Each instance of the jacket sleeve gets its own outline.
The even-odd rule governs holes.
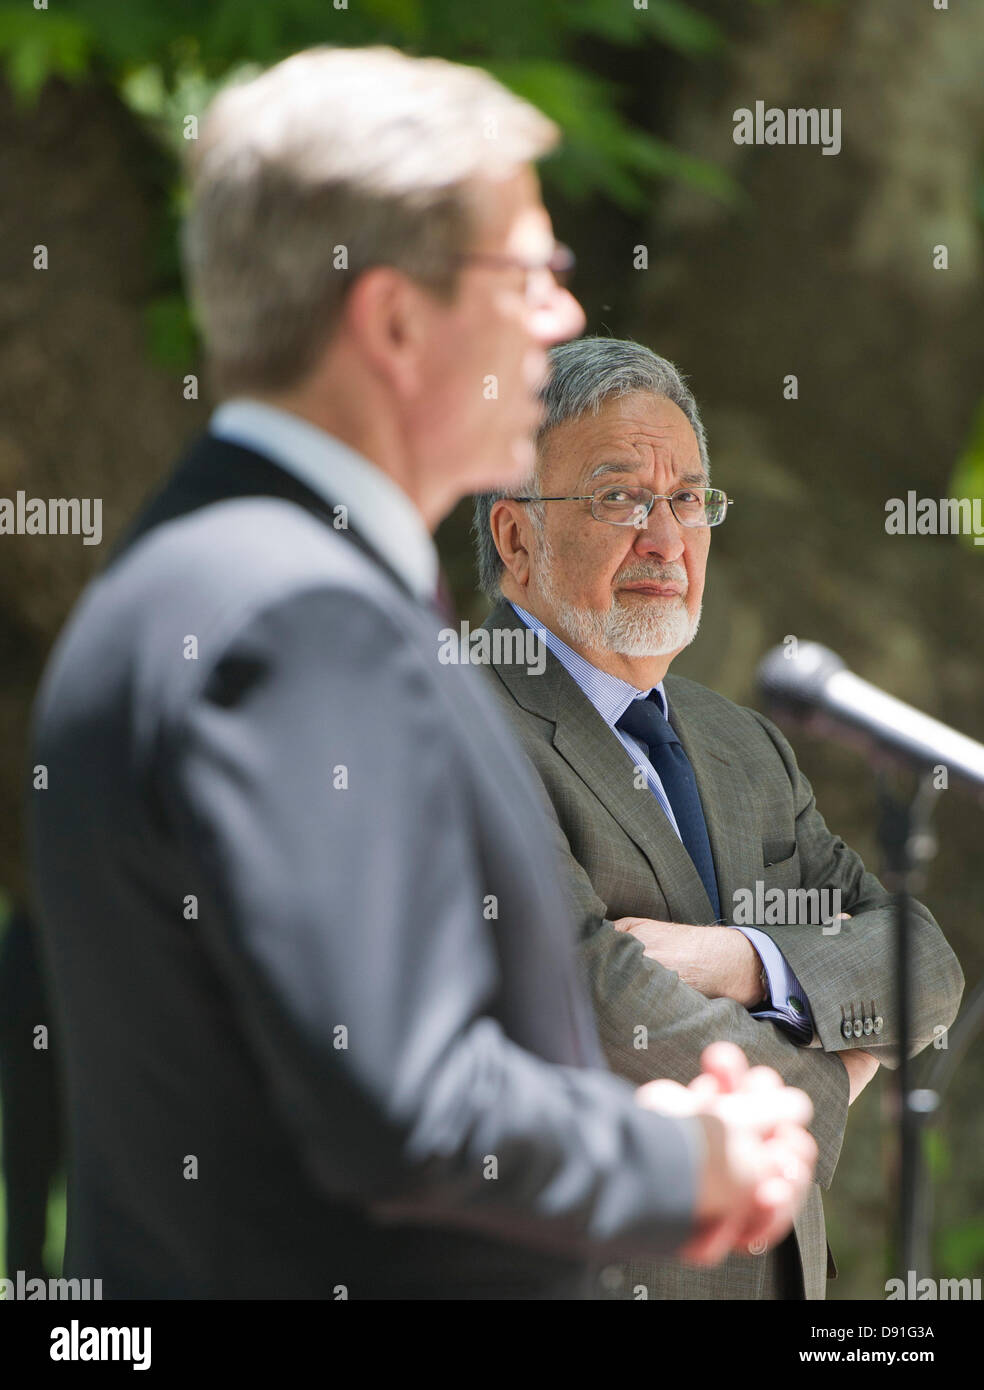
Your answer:
[[[700,1070],[700,1053],[712,1042],[725,1039],[740,1046],[752,1065],[772,1066],[788,1085],[802,1088],[813,1101],[814,1117],[811,1128],[818,1145],[816,1180],[825,1188],[831,1183],[841,1149],[848,1110],[849,1078],[839,1058],[793,1044],[773,1023],[756,1019],[735,1001],[727,998],[709,999],[679,979],[678,975],[645,955],[642,943],[633,934],[616,931],[582,866],[577,861],[551,807],[550,812],[555,841],[581,939],[581,960],[594,1000],[600,1039],[612,1070],[638,1085],[662,1076],[687,1084]]]
[[[895,1001],[895,913],[892,899],[877,878],[866,870],[860,857],[828,829],[818,809],[811,786],[798,767],[790,744],[768,719],[751,711],[770,737],[790,779],[794,797],[796,849],[801,887],[838,889],[842,911],[851,913],[851,920],[841,921],[835,934],[795,925],[769,925],[762,928],[776,942],[807,994],[822,1047],[829,1052],[862,1047],[891,1069],[898,1066],[899,1035]],[[914,1055],[945,1033],[956,1017],[964,986],[963,971],[934,918],[926,907],[914,901],[911,933],[912,1031],[910,1055]],[[870,1020],[881,1027],[846,1037],[845,1022]]]
[[[201,638],[201,672],[172,712],[160,753],[166,788],[164,811],[182,848],[178,861],[195,866],[200,933],[272,1099],[314,1180],[332,1197],[371,1205],[383,1215],[464,1227],[570,1256],[604,1259],[672,1252],[690,1234],[702,1145],[700,1126],[641,1110],[628,1083],[605,1071],[553,1065],[517,1046],[493,1016],[500,978],[494,923],[485,919],[474,831],[481,800],[463,776],[426,660],[377,601],[328,588],[286,598],[236,624],[231,636]]]

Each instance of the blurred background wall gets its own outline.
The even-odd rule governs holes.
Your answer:
[[[205,8],[188,0],[76,0],[71,14],[0,2],[0,182],[5,190],[0,260],[0,495],[102,497],[104,540],[0,536],[0,916],[24,898],[22,809],[30,788],[25,743],[31,697],[47,651],[74,599],[135,507],[209,415],[194,326],[181,290],[175,236],[182,201],[177,159],[193,116],[221,82],[312,43],[381,43],[485,65],[561,123],[566,148],[542,167],[557,234],[579,252],[576,291],[588,311],[588,331],[636,338],[674,360],[689,377],[707,420],[714,476],[739,502],[713,543],[702,633],[673,667],[744,703],[755,703],[754,670],[764,651],[790,634],[835,647],[862,676],[983,740],[984,549],[955,537],[886,535],[884,506],[890,497],[984,496],[984,83],[984,5],[942,0],[512,0],[475,5],[446,0],[218,0]],[[840,1274],[828,1296],[883,1298],[894,1154],[891,1080],[884,1072],[853,1107],[840,1169],[825,1207]],[[929,1148],[935,1181],[937,1274],[960,1277],[984,1274],[983,1050],[975,1045],[958,1075]],[[939,852],[925,896],[954,945],[971,989],[984,971],[980,863],[984,812],[956,789],[938,798]],[[871,773],[856,756],[793,736],[827,821],[877,869]],[[832,158],[815,147],[735,145],[733,112],[761,100],[766,106],[840,108],[843,148]],[[463,618],[481,621],[463,503],[438,536]],[[54,1181],[47,1259],[57,1261],[63,1196]],[[47,246],[47,269],[34,269],[37,246]]]

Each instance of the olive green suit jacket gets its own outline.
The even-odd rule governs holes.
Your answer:
[[[795,1046],[780,1029],[727,998],[707,999],[644,953],[636,937],[615,931],[613,921],[626,915],[699,925],[714,923],[713,909],[693,862],[619,740],[559,661],[548,651],[542,673],[507,659],[524,648],[508,641],[491,644],[490,683],[541,780],[575,914],[603,1046],[612,1069],[637,1084],[662,1076],[686,1083],[699,1071],[702,1048],[723,1037],[740,1045],[752,1064],[768,1065],[811,1096],[816,1114],[811,1127],[819,1148],[816,1179],[785,1253],[733,1255],[712,1271],[673,1262],[642,1262],[605,1269],[598,1296],[628,1298],[824,1298],[829,1257],[819,1188],[829,1188],[841,1148],[848,1109],[848,1076],[836,1052],[860,1046],[891,1068],[898,1065],[894,988],[894,918],[889,895],[852,850],[827,828],[788,743],[768,720],[687,679],[669,676],[664,683],[671,722],[692,764],[707,824],[724,922],[729,922],[740,889],[769,904],[770,889],[839,888],[842,910],[853,915],[834,932],[820,924],[778,925],[755,921],[775,942],[802,985],[815,1020],[814,1047]],[[960,966],[928,909],[916,903],[912,934],[913,1054],[928,1045],[956,1016],[964,984]],[[500,602],[483,627],[526,631],[509,604]],[[795,1266],[798,1252],[803,1288],[792,1287],[780,1270]]]

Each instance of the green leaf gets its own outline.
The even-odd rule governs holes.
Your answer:
[[[634,8],[631,0],[614,4],[609,0],[580,0],[580,3],[564,3],[561,22],[573,32],[593,34],[609,42],[629,45],[637,43],[645,36],[648,13]]]
[[[124,102],[140,115],[148,119],[160,119],[164,115],[168,94],[160,64],[143,64],[122,75],[120,82],[120,94]]]
[[[692,56],[698,56],[719,50],[725,44],[725,35],[716,23],[680,0],[647,0],[644,8],[635,8],[631,0],[614,3],[610,0],[580,0],[580,3],[563,5],[563,22],[573,30],[595,34],[611,42],[636,45],[647,38],[656,38],[673,49]]]
[[[361,7],[371,16],[379,21],[391,24],[404,33],[408,39],[417,39],[426,29],[426,15],[420,0],[361,0]],[[352,0],[353,4],[359,0]]]
[[[168,370],[184,373],[191,369],[197,357],[197,344],[194,326],[186,299],[180,292],[158,296],[147,307],[145,313],[145,329],[149,355],[156,364]]]
[[[950,484],[950,496],[959,498],[984,499],[984,400],[977,410],[967,442],[955,465]],[[984,556],[984,546],[975,545],[973,536],[961,532],[961,543]]]
[[[40,90],[53,70],[53,65],[43,40],[33,37],[24,41],[7,54],[6,74],[18,104],[23,107],[33,104]]]
[[[950,1151],[944,1135],[938,1129],[930,1129],[924,1133],[923,1151],[928,1173],[934,1181],[945,1180],[950,1173]]]
[[[569,198],[577,202],[601,192],[628,211],[642,211],[651,193],[652,181],[665,178],[679,181],[721,200],[733,201],[738,188],[722,169],[680,151],[627,122],[616,108],[618,89],[614,84],[561,61],[531,61],[487,64],[489,70],[514,91],[536,105],[559,124],[563,133],[563,148],[544,164],[544,173]]]
[[[59,76],[71,81],[77,80],[87,69],[93,46],[93,35],[89,26],[73,17],[45,11],[35,11],[26,1],[15,8],[8,4],[0,5],[0,63],[18,104],[23,108],[34,104],[41,89],[50,76]]]
[[[984,1220],[972,1220],[938,1234],[936,1244],[941,1273],[946,1277],[963,1277],[976,1274],[984,1263]]]
[[[725,43],[725,37],[719,26],[710,19],[690,7],[675,0],[648,0],[648,11],[652,29],[667,45],[685,53],[699,55],[719,50]]]

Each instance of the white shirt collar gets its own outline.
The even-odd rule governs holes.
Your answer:
[[[236,397],[221,404],[210,417],[209,430],[215,436],[253,449],[295,476],[326,501],[346,506],[354,529],[391,565],[415,595],[425,601],[433,601],[438,581],[439,564],[436,548],[422,518],[410,499],[382,470],[338,439],[303,418],[282,409],[248,397]]]
[[[539,633],[546,646],[566,669],[609,726],[613,728],[633,700],[648,698],[654,689],[658,697],[657,704],[664,716],[668,719],[668,705],[662,681],[650,690],[642,691],[622,679],[601,670],[574,650],[530,613],[510,600],[511,606],[526,626]]]

